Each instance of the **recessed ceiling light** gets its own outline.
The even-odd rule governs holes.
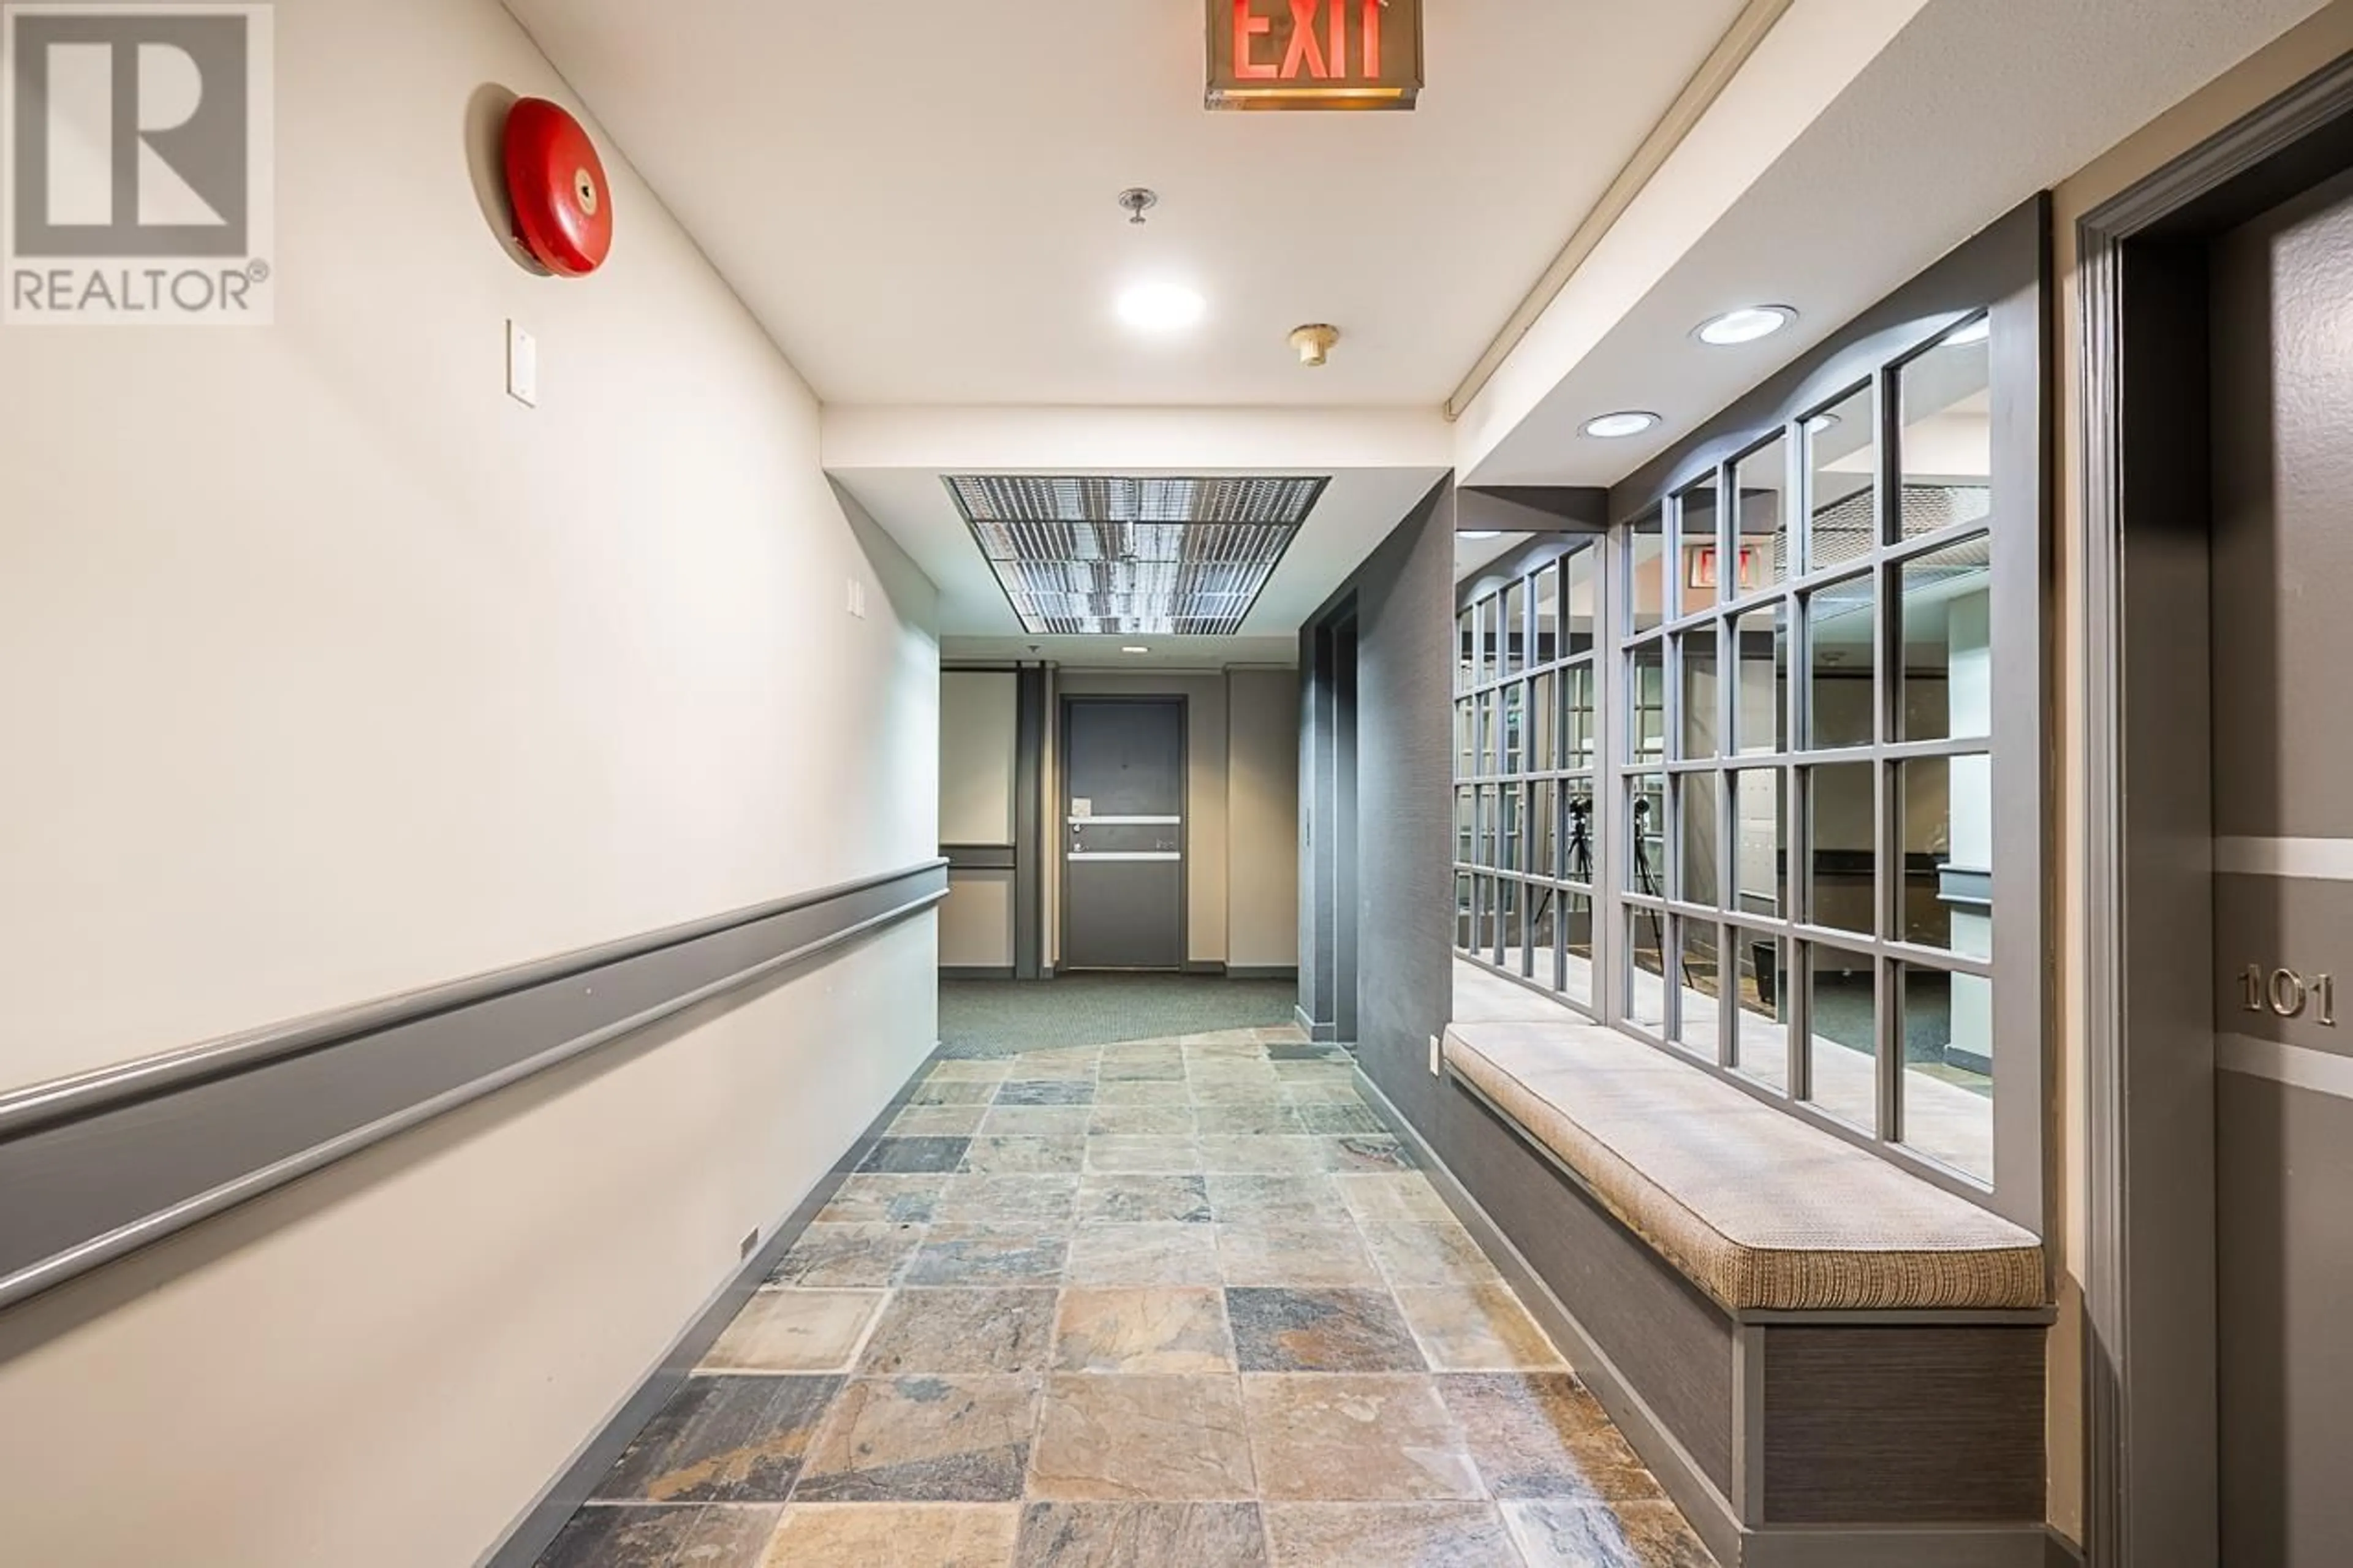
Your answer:
[[[1622,411],[1599,416],[1588,421],[1582,427],[1585,436],[1605,439],[1624,438],[1647,432],[1661,423],[1659,415],[1644,411]]]
[[[1126,655],[1146,655],[1151,651],[1147,647],[1138,646],[1127,646],[1123,647],[1122,652]]]
[[[1947,346],[1960,346],[1986,342],[1990,336],[1990,316],[1979,317],[1950,334],[1945,341]]]
[[[1120,297],[1117,307],[1120,317],[1129,325],[1146,331],[1166,331],[1178,330],[1196,324],[1206,312],[1206,300],[1193,289],[1173,283],[1150,283],[1133,287]]]
[[[1805,422],[1804,428],[1809,435],[1822,435],[1837,427],[1841,422],[1841,416],[1835,413],[1826,412],[1810,417]]]
[[[1482,542],[1493,540],[1501,536],[1500,531],[1477,530],[1458,531],[1458,540],[1465,542]]]
[[[1694,333],[1700,341],[1714,346],[1735,346],[1757,341],[1778,331],[1795,321],[1799,313],[1792,308],[1779,305],[1761,305],[1733,310],[1703,323]]]

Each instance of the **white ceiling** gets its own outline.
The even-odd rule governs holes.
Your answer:
[[[1050,659],[1065,669],[1133,673],[1145,671],[1211,671],[1236,667],[1292,668],[1297,665],[1298,639],[1295,634],[1282,637],[1176,639],[1068,637],[1048,638],[953,637],[942,639],[942,659],[963,664],[1006,664]],[[1126,651],[1134,646],[1146,648],[1141,656]]]
[[[818,5],[744,0],[512,0],[508,3],[825,401],[853,404],[1422,405],[1442,402],[1725,32],[1742,0],[1628,6],[1610,0],[1433,0],[1427,8],[1427,89],[1414,112],[1207,113],[1203,0],[1116,0],[1030,7],[987,0]],[[1145,341],[1116,321],[1112,301],[1131,279],[1188,280],[1208,298],[1209,320],[1179,338]],[[1325,369],[1303,371],[1284,342],[1292,327],[1322,320],[1346,334]],[[1164,203],[1143,228],[1129,226],[1113,197],[1136,184],[1158,189]]]
[[[1467,579],[1487,565],[1528,543],[1536,536],[1530,532],[1497,532],[1487,538],[1471,534],[1458,534],[1454,547],[1456,581],[1460,582]]]
[[[1435,411],[1059,409],[829,409],[825,413],[822,460],[838,485],[892,532],[940,589],[939,628],[945,642],[975,637],[1039,643],[1048,658],[1070,661],[1101,655],[1103,639],[1026,637],[941,478],[955,473],[1313,474],[1333,479],[1236,639],[1183,638],[1175,657],[1197,666],[1271,662],[1264,637],[1289,643],[1303,621],[1444,477],[1451,464],[1451,432]],[[1010,657],[999,648],[979,655],[955,646],[965,657]]]
[[[1435,467],[1295,470],[1331,474],[1331,481],[1246,620],[1241,638],[1290,636],[1324,603],[1360,561],[1444,475],[1442,465]],[[887,519],[890,531],[929,574],[941,592],[940,632],[944,637],[1016,637],[1020,626],[937,472],[920,468],[835,469],[835,478],[878,520]],[[1260,660],[1236,639],[1186,638],[1195,658]],[[1152,643],[1153,637],[1094,639],[1043,637],[1021,639],[1054,646],[1057,659],[1082,653],[1092,644]],[[1140,474],[1154,470],[1130,468],[1121,471]]]
[[[1709,116],[1644,192],[1591,266],[1570,285],[1459,426],[1458,467],[1475,484],[1609,484],[1624,477],[2011,207],[2064,178],[2319,7],[2316,0],[1798,0]],[[1741,349],[1708,349],[1689,336],[1699,321],[1733,306],[1771,301],[1801,310],[1797,327]],[[1592,415],[1633,406],[1667,416],[1656,432],[1632,440],[1594,441],[1577,431]],[[1827,81],[1817,79],[1831,55],[1867,43]],[[1732,189],[1719,176],[1746,161]],[[1863,33],[1894,24],[1883,40]]]
[[[1449,468],[1472,483],[1612,484],[2018,202],[2063,178],[2310,13],[2313,0],[1797,0],[1453,426],[1436,411],[1741,9],[1741,0],[1631,7],[1587,0],[1431,0],[1423,106],[1406,114],[1215,114],[1201,109],[1203,0],[1127,0],[1054,8],[1048,26],[1007,5],[810,5],[759,0],[507,0],[826,403],[825,466],[941,586],[944,647],[968,657],[1026,657],[1029,646],[939,480],[944,472],[1329,473],[1335,480],[1240,637],[1154,648],[1149,663],[1271,662],[1286,657],[1296,627]],[[1131,279],[1190,280],[1210,299],[1208,321],[1180,339],[1145,341],[1115,322],[1112,299]],[[1770,300],[1800,308],[1797,328],[1740,350],[1704,349],[1689,330],[1723,308]],[[1347,334],[1325,370],[1301,370],[1282,342],[1291,326],[1321,318]],[[1624,406],[1658,409],[1667,423],[1631,442],[1581,438],[1584,418]],[[1037,638],[1047,658],[1121,665],[1117,640]],[[1165,204],[1143,229],[1128,226],[1112,197],[1134,183],[1158,187]]]

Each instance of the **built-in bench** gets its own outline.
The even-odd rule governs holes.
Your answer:
[[[2047,1295],[2044,1251],[2031,1233],[1638,1041],[1589,1023],[1456,1023],[1446,1034],[1445,1058],[1454,1073],[1570,1171],[1606,1209],[1727,1311],[1917,1310],[2040,1309]]]
[[[2043,1247],[2034,1234],[1656,1048],[1596,1025],[1526,990],[1468,968],[1442,1049],[1448,1075],[1555,1171],[1565,1204],[1563,1227],[1580,1237],[1573,1267],[1542,1269],[1588,1377],[1728,1567],[2040,1568],[2046,1562],[2043,1360],[2050,1290]]]

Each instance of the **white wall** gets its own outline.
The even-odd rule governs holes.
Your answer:
[[[927,859],[936,847],[938,693],[931,584],[820,474],[815,400],[608,141],[620,236],[608,269],[588,281],[529,277],[508,258],[476,200],[487,84],[568,100],[563,82],[492,0],[280,0],[277,10],[278,324],[271,329],[10,331],[0,349],[0,1086],[21,1085]],[[934,1040],[933,922],[923,919],[666,1038],[512,1093],[393,1146],[120,1270],[0,1319],[0,1557],[96,1567],[170,1559],[251,1568],[425,1568],[472,1561],[565,1461],[732,1268],[741,1236],[786,1214]],[[503,321],[514,315],[541,339],[541,407],[502,396]],[[867,618],[845,613],[849,578],[869,584]],[[158,1288],[127,1305],[118,1283],[134,1275]]]
[[[960,845],[1011,845],[1014,840],[1019,677],[1010,671],[947,670],[941,674],[941,738],[940,742],[941,842]]]
[[[1010,846],[1015,839],[1019,678],[1011,671],[947,670],[941,673],[940,837],[942,845]],[[945,968],[1009,969],[1015,963],[1015,878],[1006,870],[959,870],[951,875],[951,892],[939,911],[939,962]]]
[[[1298,954],[1300,679],[1296,669],[1235,669],[1229,672],[1228,876],[1228,964],[1235,968],[1295,967]]]
[[[1012,871],[998,869],[957,870],[951,875],[949,895],[938,908],[938,962],[943,969],[1011,970],[1017,962],[1016,939],[1015,875]]]

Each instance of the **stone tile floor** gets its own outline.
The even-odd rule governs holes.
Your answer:
[[[1516,1298],[1356,1093],[1347,1056],[1282,1028],[935,1062],[884,1138],[542,1559],[543,1568],[1713,1568],[1706,1552]]]

